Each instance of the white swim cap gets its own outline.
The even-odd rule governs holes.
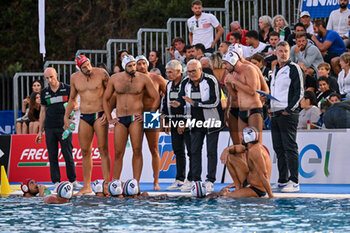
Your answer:
[[[149,66],[149,62],[145,56],[143,55],[138,55],[136,58],[136,63],[141,60],[145,60],[147,64],[147,66]]]
[[[246,143],[254,142],[258,141],[258,130],[254,127],[250,126],[243,129],[243,141]]]
[[[125,55],[122,59],[122,68],[125,70],[126,65],[131,62],[136,62],[135,58],[133,56],[129,55]]]
[[[123,187],[123,193],[126,195],[137,195],[139,192],[138,183],[136,179],[131,179],[126,181]]]
[[[103,183],[104,185],[104,180],[100,179],[96,180],[92,183],[92,189],[95,194],[98,193],[104,193],[104,188]]]
[[[228,48],[228,52],[236,52],[239,56],[239,58],[242,58],[243,56],[243,48],[241,44],[235,43],[236,44],[231,44]]]
[[[206,189],[204,184],[200,181],[195,181],[195,183],[194,181],[192,185],[191,192],[193,197],[197,197],[198,198],[207,196],[206,195]]]
[[[60,197],[66,199],[71,199],[73,195],[73,186],[70,182],[66,181],[63,181],[65,182],[61,182],[58,186],[57,189],[57,193],[58,197]]]
[[[113,196],[117,196],[122,194],[123,192],[123,186],[121,181],[119,180],[115,180],[111,182],[110,182],[108,186],[108,190],[112,197]]]
[[[231,64],[234,67],[235,66],[239,59],[239,57],[236,53],[232,51],[228,51],[223,57],[222,60],[227,62]]]

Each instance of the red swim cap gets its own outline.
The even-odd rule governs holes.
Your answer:
[[[78,55],[75,59],[75,62],[76,64],[79,68],[80,70],[81,67],[86,61],[90,61],[86,56],[82,55]]]
[[[24,193],[29,193],[29,182],[34,179],[28,178],[24,180],[21,185],[21,189],[23,192]]]

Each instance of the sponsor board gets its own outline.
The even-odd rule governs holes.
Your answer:
[[[316,18],[329,17],[330,13],[334,10],[339,9],[339,4],[338,0],[303,0],[302,7],[302,11],[308,11],[310,14],[311,18]]]
[[[10,154],[10,149],[11,135],[0,135],[0,166],[4,166],[7,173],[8,169],[8,166]]]

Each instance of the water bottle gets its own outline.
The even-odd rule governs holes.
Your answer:
[[[307,120],[307,130],[310,130],[311,128],[311,121],[309,120]]]
[[[62,140],[63,140],[67,139],[70,134],[75,130],[75,124],[71,123],[70,123],[69,127],[62,133]]]

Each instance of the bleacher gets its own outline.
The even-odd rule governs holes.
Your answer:
[[[95,66],[99,63],[105,63],[110,70],[113,70],[113,65],[116,63],[117,51],[124,49],[134,56],[141,54],[148,55],[149,51],[154,50],[160,51],[161,55],[161,60],[165,63],[171,59],[170,54],[166,54],[166,48],[170,47],[172,38],[181,37],[188,41],[188,30],[186,24],[187,18],[169,18],[165,28],[161,29],[155,28],[140,28],[137,33],[136,39],[109,39],[106,43],[106,50],[92,49],[79,49],[75,55],[81,54],[87,56]],[[221,40],[225,38],[230,28],[231,21],[240,21],[243,29],[258,30],[258,18],[263,15],[268,15],[273,16],[279,14],[283,15],[290,23],[294,23],[298,21],[302,0],[225,0],[222,7],[214,8],[203,8],[203,12],[211,13],[215,15],[224,29],[224,35]],[[13,81],[13,99],[14,121],[18,116],[19,108],[24,97],[31,93],[29,84],[35,79],[44,80],[43,73],[22,72],[14,74]],[[49,67],[53,67],[57,70],[59,81],[70,84],[70,75],[76,71],[75,65],[74,61],[46,61],[44,65],[43,70]]]

